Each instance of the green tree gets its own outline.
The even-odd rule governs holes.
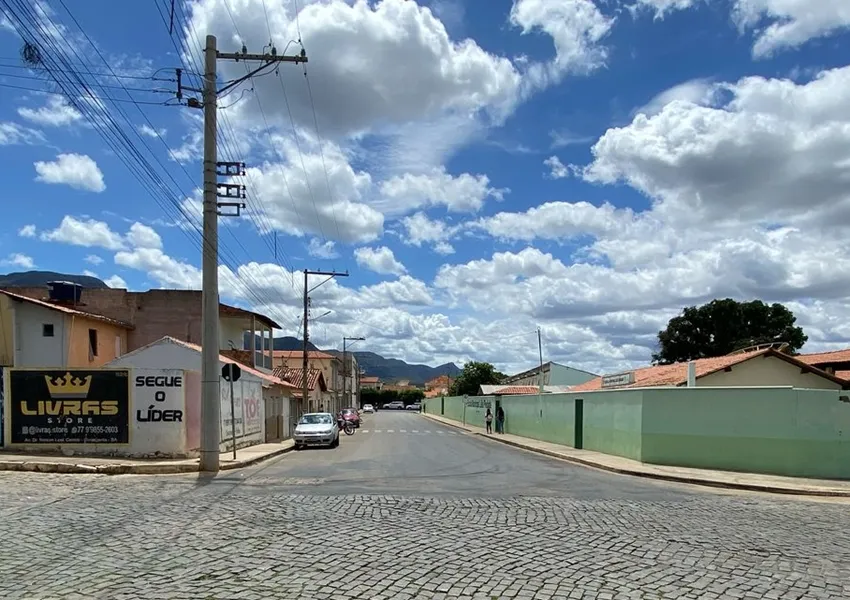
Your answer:
[[[498,372],[492,364],[484,362],[477,362],[473,361],[465,364],[460,374],[452,382],[450,387],[449,394],[454,396],[466,394],[469,395],[477,395],[481,385],[485,385],[498,384],[504,375]]]
[[[669,321],[666,329],[658,333],[659,351],[653,355],[653,364],[668,364],[702,358],[721,356],[752,345],[780,342],[789,344],[788,351],[793,353],[800,349],[808,339],[801,327],[795,326],[796,318],[788,308],[778,303],[769,305],[759,300],[740,302],[728,298],[717,299],[698,307],[693,306],[685,308],[682,313]]]

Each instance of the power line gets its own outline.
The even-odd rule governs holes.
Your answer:
[[[104,101],[128,103],[139,105],[162,106],[178,106],[179,104],[170,100],[159,102],[116,98],[108,96],[96,95],[91,95],[90,98],[97,101]],[[0,87],[25,91],[39,92],[46,94],[57,94],[56,90],[30,87],[4,83],[0,81]]]
[[[165,78],[165,79],[155,77],[155,74],[149,76],[123,75],[77,69],[71,69],[67,72],[79,75],[135,80],[144,81],[161,81],[176,82],[176,79]],[[48,69],[41,67],[16,64],[4,64],[0,63],[0,67],[4,68],[13,69],[26,70],[36,72],[47,72]],[[21,58],[0,57],[0,61],[5,61],[15,63],[19,62]]]
[[[98,84],[98,87],[109,89],[114,89],[139,92],[148,93],[158,93],[173,94],[173,92],[168,90],[157,89],[137,88],[122,86],[103,84]],[[0,72],[0,77],[7,77],[16,79],[20,79],[41,81],[45,81],[44,77],[39,77],[32,75],[20,75]],[[5,68],[7,65],[0,65],[0,69]]]

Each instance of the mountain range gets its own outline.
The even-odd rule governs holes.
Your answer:
[[[441,375],[457,376],[462,370],[453,363],[447,363],[436,367],[420,364],[410,364],[398,359],[386,358],[373,352],[363,351],[350,351],[356,358],[359,366],[367,376],[376,376],[386,382],[402,380],[409,380],[411,384],[420,385]],[[291,336],[274,338],[274,350],[303,350],[303,344],[301,340]],[[322,349],[308,342],[308,349],[312,351],[321,351],[341,357],[343,351],[336,349]],[[250,338],[250,334],[246,334],[246,348]],[[257,346],[261,343],[257,337]]]
[[[84,275],[66,274],[48,271],[28,271],[24,272],[17,272],[0,275],[0,288],[5,287],[35,287],[46,286],[49,282],[56,281],[65,281],[75,283],[87,288],[109,288],[107,284],[98,278]]]

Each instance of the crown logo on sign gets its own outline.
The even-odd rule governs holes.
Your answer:
[[[53,398],[65,399],[63,398],[83,398],[87,397],[92,380],[92,376],[81,377],[73,375],[68,371],[64,376],[52,376],[46,375],[45,378],[50,396]]]

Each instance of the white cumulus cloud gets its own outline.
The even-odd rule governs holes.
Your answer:
[[[37,173],[36,181],[49,184],[64,184],[80,190],[96,192],[103,192],[106,188],[103,175],[96,162],[87,155],[73,154],[59,154],[56,160],[51,162],[41,161],[34,162],[34,166]]]

